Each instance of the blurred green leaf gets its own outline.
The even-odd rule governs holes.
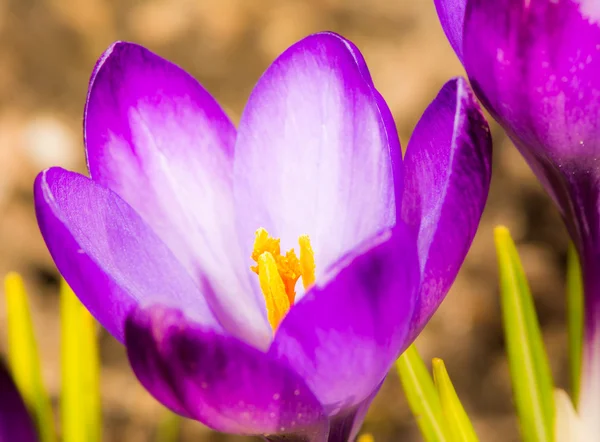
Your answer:
[[[458,397],[447,372],[443,361],[438,358],[434,358],[432,362],[434,380],[439,395],[447,430],[448,428],[449,439],[454,442],[477,442],[478,440],[471,422],[462,405]]]
[[[63,442],[101,442],[101,409],[99,389],[99,371],[100,367],[97,337],[97,327],[93,318],[69,287],[66,282],[61,281],[60,297],[61,315],[61,358],[62,380],[61,415]]]
[[[182,418],[178,415],[174,413],[167,409],[165,409],[163,414],[160,420],[158,425],[156,438],[156,442],[176,442],[179,438],[180,431],[181,427],[181,422]]]
[[[573,402],[577,405],[579,395],[582,355],[583,325],[583,307],[584,303],[583,286],[581,269],[577,252],[572,243],[569,246],[567,258],[567,316],[570,370],[571,387]]]
[[[524,442],[553,442],[554,422],[554,408],[553,381],[533,302],[521,262],[509,232],[505,227],[497,227],[494,232],[499,268],[503,322],[514,396]]]
[[[440,400],[432,378],[425,364],[419,354],[413,343],[400,357],[395,364],[406,396],[410,407],[419,427],[423,437],[426,442],[445,442],[449,440],[444,427],[444,417]]]
[[[22,278],[16,273],[10,273],[4,278],[8,317],[8,352],[10,368],[16,384],[28,407],[36,424],[41,442],[55,442],[55,428],[51,402],[43,383],[40,363],[26,290]]]

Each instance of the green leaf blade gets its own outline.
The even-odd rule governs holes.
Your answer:
[[[40,442],[55,442],[55,427],[51,401],[43,383],[40,360],[31,315],[30,308],[24,283],[20,275],[16,273],[9,273],[4,281],[8,316],[8,356],[11,372],[18,388],[35,422]]]
[[[573,402],[577,405],[579,396],[582,358],[583,325],[584,319],[584,297],[582,275],[578,254],[572,242],[568,248],[567,263],[567,317],[570,371],[570,379]]]
[[[396,363],[396,368],[412,412],[416,420],[422,435],[426,442],[449,442],[450,440],[446,431],[441,403],[436,388],[424,362],[413,343],[400,357]]]
[[[160,419],[157,430],[156,438],[156,442],[175,442],[179,440],[179,436],[181,431],[181,426],[182,420],[181,416],[174,413],[167,409],[165,409]]]
[[[497,227],[494,232],[499,268],[503,322],[515,402],[519,419],[522,436],[525,442],[554,442],[554,409],[553,381],[533,301],[520,259],[513,241],[508,230],[503,227]]]
[[[472,424],[459,399],[442,360],[438,358],[434,358],[432,363],[435,385],[437,388],[443,412],[449,433],[451,441],[472,442],[479,442]]]
[[[66,283],[62,280],[60,294],[61,318],[61,353],[62,385],[61,410],[62,433],[64,442],[100,442],[102,437],[102,431],[99,377],[100,365],[97,338],[97,329],[95,321]]]

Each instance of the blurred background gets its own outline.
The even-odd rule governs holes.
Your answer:
[[[293,42],[314,31],[333,30],[353,40],[363,52],[377,86],[393,111],[404,147],[420,115],[447,79],[464,73],[440,29],[432,0],[152,0],[0,0],[0,276],[13,269],[23,273],[29,290],[44,369],[44,380],[55,400],[60,389],[57,273],[37,229],[32,201],[32,183],[38,171],[53,165],[85,172],[82,138],[82,114],[89,76],[97,58],[110,43],[118,39],[138,42],[188,70],[214,95],[236,123],[255,81],[272,60]],[[563,286],[567,237],[558,216],[520,156],[496,125],[492,125],[495,147],[494,179],[480,230],[453,289],[416,344],[426,360],[436,356],[444,358],[456,388],[483,441],[518,441],[500,321],[496,262],[491,229],[500,223],[509,227],[518,245],[538,308],[556,382],[565,388],[567,381],[566,344]],[[104,441],[152,441],[161,407],[138,385],[127,364],[124,349],[105,333],[101,334],[102,391],[105,425]],[[364,429],[373,433],[377,442],[421,440],[395,374],[391,374],[369,413]],[[214,433],[196,422],[185,422],[180,441],[215,441],[244,440]],[[6,309],[0,303],[0,350],[6,350]]]

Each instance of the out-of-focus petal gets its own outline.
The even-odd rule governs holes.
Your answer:
[[[465,12],[467,0],[435,0],[435,5],[440,22],[445,33],[451,45],[458,57],[462,63],[463,57],[463,31],[465,16]]]
[[[408,345],[406,340],[417,292],[419,278],[414,235],[401,223],[392,230],[387,230],[371,238],[335,264],[326,276],[329,280],[321,280],[290,310],[277,331],[270,352],[285,361],[299,373],[320,401],[328,415],[336,415],[355,408],[375,391],[400,353]]]
[[[593,8],[593,1],[577,0],[550,1],[546,0],[500,0],[492,2],[484,0],[471,0],[468,4],[465,26],[465,66],[475,91],[486,106],[521,144],[539,155],[546,155],[552,159],[578,158],[583,161],[597,155],[600,150],[600,133],[599,129],[600,103],[598,97],[600,86],[600,59],[599,55],[600,29],[600,7]]]
[[[0,442],[37,442],[38,438],[31,418],[13,380],[7,368],[4,363],[0,361]]]
[[[465,80],[457,77],[447,83],[427,109],[415,129],[408,146],[405,158],[405,185],[401,208],[401,218],[417,232],[419,261],[421,270],[421,286],[410,333],[413,339],[419,333],[442,301],[454,280],[475,235],[487,197],[491,176],[491,139],[488,126]]]
[[[395,188],[401,187],[401,163],[398,137],[388,108],[371,81],[364,60],[354,45],[336,34],[323,33],[310,36],[292,46],[277,59],[260,79],[241,118],[235,156],[234,188],[241,244],[246,255],[250,255],[255,229],[263,226],[273,235],[281,238],[283,248],[292,247],[299,236],[305,234],[310,236],[315,254],[318,275],[343,254],[380,230],[395,223]]]
[[[188,321],[180,311],[156,306],[135,311],[128,318],[126,326],[126,342],[130,363],[139,380],[156,398],[176,411],[198,420],[218,431],[240,434],[285,434],[318,442],[326,442],[328,423],[320,404],[304,382],[294,371],[272,357],[233,337],[227,337],[203,328]]]
[[[465,21],[464,64],[476,93],[486,107],[507,131],[536,174],[560,208],[576,240],[593,232],[585,231],[596,226],[573,226],[574,211],[593,212],[597,217],[598,192],[590,189],[599,187],[600,173],[597,163],[600,152],[600,45],[600,9],[594,1],[580,0],[543,1],[501,0],[492,2],[479,0],[468,1]]]
[[[600,242],[597,237],[587,243],[581,258],[584,287],[585,291],[584,320],[582,355],[582,362],[580,374],[580,390],[578,404],[578,410],[582,425],[585,429],[585,433],[596,436],[600,431],[600,422],[598,418],[600,414],[600,323],[598,319],[600,307],[600,275],[598,271],[600,264]],[[593,220],[598,227],[598,219]],[[595,254],[589,253],[595,250]]]
[[[248,266],[238,244],[234,223],[232,184],[233,154],[236,130],[219,105],[207,91],[185,71],[138,45],[118,41],[104,53],[97,64],[91,78],[84,122],[88,166],[93,179],[114,191],[133,207],[172,251],[198,284],[209,283],[217,296],[211,300],[211,307],[223,322],[232,322],[234,328],[246,322],[254,323],[266,336],[270,333],[262,297],[254,297],[248,281]]]
[[[555,435],[555,442],[592,442],[592,433],[587,433],[585,430],[569,396],[564,390],[558,389],[554,389],[555,413],[555,423],[554,427]]]
[[[196,320],[211,327],[219,327],[202,294],[190,276],[170,251],[129,205],[113,192],[82,175],[57,168],[51,168],[41,173],[35,181],[35,197],[36,213],[40,229],[57,267],[80,299],[104,327],[122,342],[125,317],[135,305],[159,302],[184,309]]]

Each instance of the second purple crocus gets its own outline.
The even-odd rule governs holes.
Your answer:
[[[0,442],[38,442],[39,439],[32,419],[9,371],[3,360],[0,360]]]
[[[175,411],[223,432],[264,435],[271,440],[349,441],[355,437],[369,405],[395,358],[412,342],[444,298],[472,242],[487,196],[490,178],[491,145],[489,129],[464,79],[447,82],[418,123],[403,161],[393,117],[372,80],[360,52],[350,41],[329,32],[307,37],[286,50],[266,71],[252,92],[237,131],[215,100],[186,72],[138,45],[118,42],[109,48],[98,62],[91,79],[84,118],[85,142],[90,178],[55,167],[40,173],[34,187],[39,226],[58,268],[84,304],[115,337],[126,345],[131,364],[139,380],[158,400]]]
[[[484,105],[507,132],[558,207],[580,255],[585,285],[585,327],[579,411],[590,434],[596,436],[600,431],[600,39],[600,3],[595,0],[435,0],[443,27],[454,49],[463,63],[476,93]]]

